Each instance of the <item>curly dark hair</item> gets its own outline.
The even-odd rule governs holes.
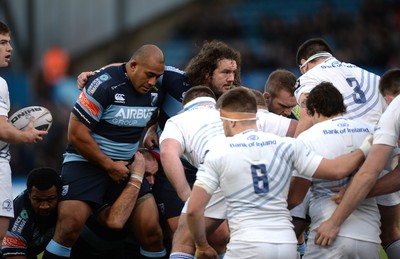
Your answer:
[[[241,58],[240,53],[236,50],[230,47],[222,41],[213,40],[209,42],[207,40],[203,45],[198,54],[191,59],[186,67],[185,71],[187,75],[191,86],[202,85],[209,85],[209,81],[215,69],[217,69],[218,61],[225,59],[232,60],[236,61],[237,69],[233,85],[240,86],[240,74]]]
[[[335,86],[330,82],[322,82],[312,89],[307,98],[306,105],[308,115],[312,116],[316,113],[320,114],[326,117],[330,117],[332,116],[341,114],[346,112],[346,107],[343,101],[343,96]]]

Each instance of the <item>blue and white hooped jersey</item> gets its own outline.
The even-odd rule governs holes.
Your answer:
[[[105,154],[115,160],[130,160],[133,156],[137,149],[141,135],[148,121],[154,116],[156,116],[158,99],[158,92],[154,88],[145,94],[141,94],[136,91],[130,81],[126,73],[125,65],[105,68],[89,79],[71,112],[84,124],[91,130],[91,135]],[[87,161],[69,144],[64,158],[64,162],[75,161]]]
[[[295,90],[295,96],[298,102],[302,93],[308,93],[318,84],[325,81],[330,82],[338,89],[343,96],[347,110],[344,116],[351,119],[358,118],[375,125],[378,123],[380,117],[387,105],[379,91],[378,85],[380,78],[379,76],[359,67],[349,63],[342,62],[333,57],[331,57],[309,70],[298,79]]]

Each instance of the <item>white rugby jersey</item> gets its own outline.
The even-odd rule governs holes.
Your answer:
[[[275,134],[284,138],[287,134],[291,120],[291,119],[288,118],[283,116],[272,113],[265,109],[258,109],[257,112],[257,126],[259,130],[264,132],[271,133]]]
[[[359,119],[353,120],[342,117],[336,117],[336,118],[318,123],[313,126],[299,135],[298,139],[303,141],[308,148],[328,159],[333,159],[337,157],[351,152],[358,148],[366,137],[374,132],[375,125],[367,123]],[[364,200],[353,212],[342,225],[338,235],[359,240],[367,241],[375,243],[380,243],[380,215],[374,198],[370,198]],[[309,215],[311,218],[311,230],[317,229],[321,223],[327,220],[336,209],[337,204],[329,198],[336,193],[331,191],[331,188],[338,187],[344,187],[351,181],[351,176],[340,180],[334,181],[316,179],[312,179],[312,183],[310,191]],[[295,171],[294,175],[298,176]]]
[[[10,103],[8,86],[6,81],[1,77],[0,78],[0,116],[6,116],[8,119],[8,114],[10,110]],[[5,142],[1,141],[0,142],[0,161],[4,161],[9,162],[11,157],[10,155],[9,148],[9,144]]]
[[[222,123],[219,112],[215,108],[215,100],[208,97],[202,97],[200,98],[196,98],[194,101],[187,104],[184,112],[172,117],[166,122],[165,127],[160,137],[160,143],[165,139],[169,138],[177,140],[181,145],[183,151],[186,158],[196,169],[202,161],[205,154],[208,149],[207,145],[210,139],[220,136],[224,137],[224,133]]]
[[[397,146],[397,143],[400,137],[400,95],[398,95],[389,105],[385,112],[382,115],[380,120],[378,124],[378,128],[374,134],[373,143],[376,144],[384,144],[395,147]]]
[[[360,118],[370,123],[375,124],[379,121],[380,116],[386,107],[386,103],[379,91],[378,85],[380,78],[379,76],[352,64],[339,61],[335,57],[330,57],[323,62],[317,65],[301,76],[299,78],[296,85],[295,96],[298,102],[302,93],[308,93],[318,84],[324,81],[331,82],[340,92],[343,96],[345,105],[347,106],[347,110],[345,117],[353,119],[354,118]]]
[[[290,180],[293,169],[297,169],[311,178],[323,158],[307,149],[302,142],[293,138],[276,136],[276,135],[254,130],[249,130],[231,137],[223,138],[213,140],[213,145],[205,157],[204,163],[200,165],[196,178],[211,192],[215,190],[220,186],[225,198],[228,207],[227,211],[231,237],[230,241],[239,240],[250,242],[297,243],[287,205],[287,199]]]

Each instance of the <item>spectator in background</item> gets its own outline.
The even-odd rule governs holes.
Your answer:
[[[47,50],[44,54],[42,58],[42,69],[43,79],[45,84],[49,89],[52,100],[55,106],[63,106],[70,111],[80,93],[76,86],[76,79],[68,75],[70,64],[70,58],[66,51],[59,47],[54,47]]]
[[[28,144],[35,143],[43,139],[43,136],[47,135],[47,131],[38,130],[34,128],[34,117],[24,130],[18,130],[13,125],[8,122],[8,114],[10,110],[10,102],[8,86],[6,81],[0,76],[0,180],[1,184],[0,193],[0,202],[1,206],[0,213],[0,241],[4,240],[3,239],[9,224],[9,219],[14,216],[13,207],[12,187],[11,174],[9,144],[19,144],[24,143]],[[0,21],[0,68],[7,67],[11,59],[11,53],[13,49],[11,46],[11,31],[7,25]]]

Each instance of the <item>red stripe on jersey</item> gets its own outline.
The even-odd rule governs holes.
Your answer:
[[[9,236],[5,236],[3,240],[2,245],[4,247],[18,247],[25,248],[27,247],[26,242],[25,242],[22,240],[15,237]]]
[[[78,99],[81,105],[85,108],[93,115],[96,117],[98,117],[99,111],[99,107],[93,103],[90,99],[88,99],[83,91],[82,91]]]

